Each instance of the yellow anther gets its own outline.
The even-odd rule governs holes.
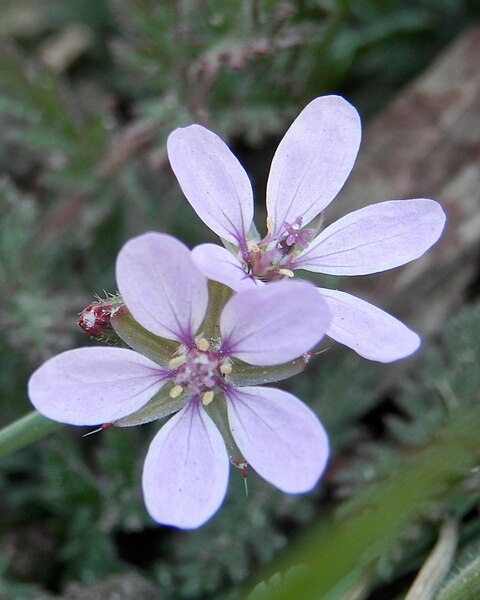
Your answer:
[[[279,271],[278,271],[280,274],[290,278],[294,278],[294,274],[292,270],[286,269],[279,269]]]
[[[180,355],[178,356],[173,358],[169,361],[168,366],[172,370],[177,368],[186,362],[186,356],[184,355]]]
[[[170,397],[174,399],[178,397],[182,394],[183,390],[182,386],[178,385],[176,385],[170,390],[169,395]]]
[[[274,224],[272,218],[269,216],[267,216],[266,223],[267,228],[267,232],[270,234],[273,234],[274,230]]]
[[[226,363],[220,366],[220,372],[224,375],[228,375],[232,373],[232,367],[230,364]]]
[[[200,338],[196,340],[196,344],[197,348],[201,351],[206,351],[209,349],[209,345],[208,341],[204,338]]]
[[[206,406],[210,404],[213,400],[214,399],[214,395],[213,391],[209,390],[210,391],[205,392],[202,397],[202,402],[204,406]]]
[[[248,251],[253,252],[259,252],[260,250],[260,249],[257,243],[253,241],[249,241],[247,245]]]

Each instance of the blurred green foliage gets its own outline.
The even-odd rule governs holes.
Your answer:
[[[260,201],[272,148],[297,112],[313,97],[330,92],[342,92],[358,106],[363,116],[374,114],[404,82],[415,76],[444,45],[480,15],[477,1],[305,0],[294,2],[274,0],[165,0],[4,0],[0,7],[0,377],[2,426],[30,410],[26,392],[27,377],[44,359],[66,348],[92,343],[76,327],[77,314],[97,292],[115,291],[113,267],[118,248],[130,236],[149,229],[172,232],[191,246],[212,236],[192,214],[168,168],[164,141],[174,127],[199,121],[233,143],[248,165]],[[451,324],[438,346],[427,354],[422,373],[406,385],[400,397],[392,390],[396,417],[375,392],[386,368],[368,364],[347,351],[320,356],[317,364],[289,385],[318,412],[330,432],[335,459],[322,487],[305,497],[287,497],[251,474],[248,500],[240,476],[233,472],[228,498],[218,515],[199,531],[184,533],[156,526],[147,516],[141,499],[140,476],[144,453],[158,425],[110,431],[82,440],[80,430],[71,428],[2,461],[0,476],[0,596],[14,599],[52,597],[73,581],[91,582],[114,573],[138,573],[155,583],[163,599],[239,598],[241,585],[285,551],[293,538],[320,518],[348,519],[363,509],[373,483],[388,482],[407,455],[428,447],[478,401],[477,341],[480,335],[480,310],[473,308]],[[461,522],[461,546],[473,547],[479,536],[477,472],[458,473],[456,485],[434,490],[395,548],[386,548],[382,557],[371,561],[363,588],[392,599],[424,559],[441,515],[451,513]],[[379,435],[365,426],[365,417],[377,409],[388,424]],[[478,554],[474,551],[459,568],[475,574]],[[280,576],[257,589],[257,598],[279,586]],[[345,568],[345,580],[354,588],[359,576]]]

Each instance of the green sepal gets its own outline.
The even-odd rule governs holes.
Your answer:
[[[110,321],[112,326],[119,337],[131,348],[143,355],[149,358],[161,366],[167,367],[170,361],[180,346],[179,342],[162,338],[150,332],[141,326],[132,316],[126,307],[122,305],[112,316]]]
[[[219,326],[220,316],[225,305],[233,294],[233,291],[228,287],[216,281],[208,281],[209,301],[207,311],[204,319],[198,331],[203,336],[209,341],[214,341],[220,339],[220,331]]]
[[[127,427],[145,424],[164,417],[178,411],[184,407],[189,399],[189,394],[184,392],[176,398],[170,397],[170,392],[176,384],[172,381],[169,381],[155,394],[147,404],[134,413],[113,422],[112,425],[119,427]]]
[[[231,432],[228,420],[228,414],[226,400],[223,394],[224,393],[216,392],[213,401],[204,407],[207,413],[212,419],[219,430],[224,440],[230,462],[237,468],[241,468],[247,465],[247,462],[243,456],[236,443]]]
[[[298,374],[304,370],[310,359],[309,354],[305,354],[300,357],[292,361],[280,365],[270,366],[254,366],[235,358],[231,358],[232,372],[226,376],[226,380],[233,385],[241,387],[244,386],[266,384],[283,380]]]

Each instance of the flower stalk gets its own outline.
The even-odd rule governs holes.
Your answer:
[[[33,411],[8,425],[0,431],[0,458],[5,457],[47,436],[61,428],[62,424],[53,421],[45,417],[36,411]]]

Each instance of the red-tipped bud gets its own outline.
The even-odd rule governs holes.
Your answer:
[[[110,327],[110,319],[112,308],[111,306],[105,306],[100,303],[93,303],[86,307],[80,314],[78,321],[78,325],[87,333],[93,337],[97,338],[103,336],[106,328]]]
[[[117,341],[118,336],[113,329],[110,322],[111,317],[123,303],[119,296],[111,296],[104,299],[99,298],[87,306],[84,310],[79,313],[78,324],[84,331],[97,340],[112,342]]]

